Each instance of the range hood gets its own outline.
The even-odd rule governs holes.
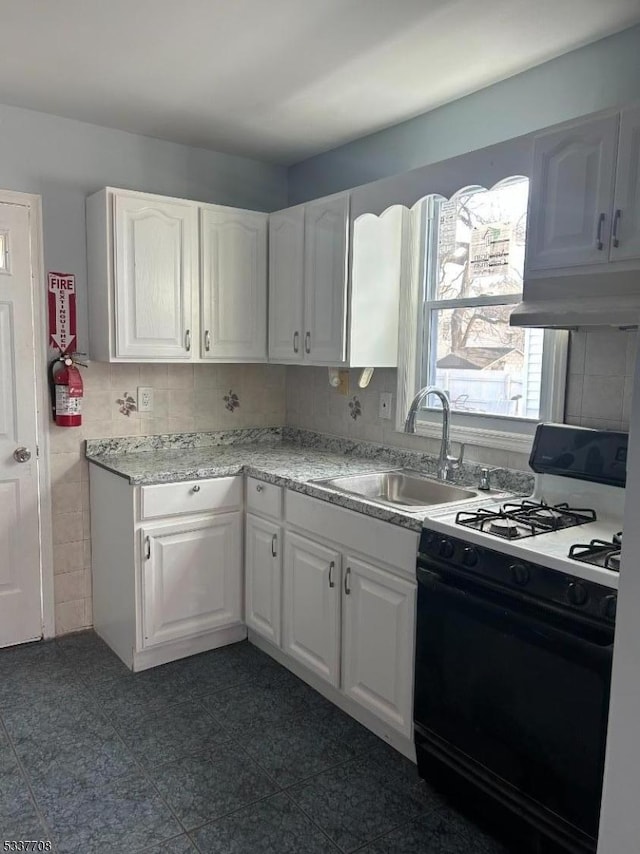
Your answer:
[[[510,326],[567,329],[579,327],[616,327],[629,328],[640,326],[640,270],[621,273],[605,273],[525,279],[523,300],[511,313]]]

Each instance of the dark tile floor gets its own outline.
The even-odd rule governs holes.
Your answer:
[[[464,818],[419,779],[413,765],[247,642],[132,675],[93,632],[86,632],[56,641],[0,651],[0,847],[5,840],[50,840],[58,854],[99,854],[146,852],[150,854],[323,854],[358,851],[370,854],[504,854],[504,849]]]

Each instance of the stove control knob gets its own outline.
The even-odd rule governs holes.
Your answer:
[[[522,563],[515,563],[509,566],[509,570],[512,581],[519,586],[523,586],[527,585],[530,579],[530,572],[526,565]]]
[[[472,547],[468,547],[464,549],[462,557],[462,562],[465,567],[473,567],[478,564],[479,558],[478,553],[476,549]]]
[[[567,590],[567,598],[572,605],[579,606],[585,605],[589,598],[589,593],[584,584],[576,581],[569,583]]]
[[[455,549],[454,543],[450,540],[446,539],[442,539],[440,543],[439,550],[440,556],[446,559],[450,558],[454,555]]]
[[[615,620],[617,607],[617,596],[613,593],[612,595],[605,596],[601,603],[601,611],[604,617],[610,620]]]

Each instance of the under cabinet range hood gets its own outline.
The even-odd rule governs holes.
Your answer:
[[[612,327],[631,328],[640,326],[640,270],[634,271],[593,273],[578,275],[550,275],[544,278],[533,277],[528,280],[525,273],[523,300],[511,313],[510,326],[567,329],[579,327]]]
[[[609,297],[596,298],[588,297],[541,301],[537,300],[524,300],[512,311],[509,325],[519,327],[531,327],[557,329],[574,329],[578,327],[602,327],[635,328],[640,325],[640,297],[622,297],[613,295]]]

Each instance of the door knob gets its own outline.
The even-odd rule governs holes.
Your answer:
[[[24,447],[18,447],[13,454],[15,460],[20,463],[24,463],[28,462],[31,458],[31,452],[28,448]]]

